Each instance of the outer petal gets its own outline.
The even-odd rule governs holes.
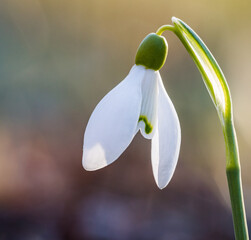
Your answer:
[[[82,160],[83,166],[86,170],[96,170],[106,166],[116,160],[128,146],[132,140],[135,134],[141,106],[141,80],[143,79],[145,72],[145,68],[142,66],[138,66],[134,65],[127,77],[117,86],[108,93],[99,103],[94,110],[87,125],[84,137],[83,158]]]
[[[173,105],[170,99],[165,90],[160,74],[158,80],[159,86],[158,109],[157,129],[154,136],[152,140],[152,150],[151,154],[153,171],[155,180],[159,188],[162,189],[168,184],[170,180],[173,175],[177,162],[180,148],[181,137],[181,133],[180,126],[177,114]]]

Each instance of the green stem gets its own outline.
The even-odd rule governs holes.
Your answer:
[[[168,30],[173,31],[175,31],[175,27],[171,25],[164,25],[160,27],[156,32],[157,35],[161,35],[164,31]]]
[[[202,74],[204,81],[214,102],[216,94],[214,93],[214,89],[211,84],[211,81],[207,74],[201,61],[196,55],[199,54],[207,59],[206,64],[211,64],[211,68],[216,73],[224,93],[225,99],[225,107],[224,112],[216,105],[216,106],[223,130],[226,147],[226,171],[230,196],[232,211],[235,236],[235,240],[248,240],[249,238],[245,210],[241,177],[241,172],[237,140],[233,120],[231,96],[226,80],[221,70],[216,61],[208,49],[197,35],[193,31],[189,26],[182,23],[182,27],[186,29],[186,33],[180,31],[184,31],[177,27],[177,19],[174,19],[176,22],[175,26],[165,25],[161,27],[157,30],[156,34],[161,35],[164,31],[169,30],[175,33],[176,35],[181,41],[193,59]],[[194,44],[195,48],[191,48],[191,44]],[[187,33],[186,37],[183,36]]]
[[[233,122],[232,120],[227,122],[226,123],[223,131],[226,145],[226,156],[227,160],[226,167],[226,171],[227,177],[230,196],[232,209],[233,219],[235,234],[235,240],[249,240],[248,229],[246,219],[245,209],[244,202],[242,186],[241,175],[240,161],[239,160],[238,145]]]

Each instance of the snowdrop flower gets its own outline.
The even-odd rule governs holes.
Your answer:
[[[177,114],[173,105],[164,87],[160,74],[158,70],[162,67],[166,59],[167,53],[167,43],[164,37],[151,33],[143,40],[138,49],[136,56],[135,64],[130,71],[127,77],[104,97],[95,108],[91,116],[87,125],[84,137],[83,156],[82,162],[85,169],[90,171],[100,169],[112,163],[123,153],[139,130],[144,137],[152,140],[151,147],[151,159],[154,177],[159,188],[162,189],[168,184],[174,172],[177,162],[179,153],[181,137],[180,126]]]

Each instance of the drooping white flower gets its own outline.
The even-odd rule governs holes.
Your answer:
[[[99,103],[94,110],[87,125],[84,137],[83,156],[82,162],[85,169],[90,171],[102,168],[112,163],[123,153],[139,130],[144,137],[152,140],[151,158],[154,177],[159,188],[162,189],[168,184],[174,172],[177,162],[179,153],[181,137],[180,126],[177,114],[173,105],[164,87],[159,71],[165,61],[167,53],[167,44],[164,38],[150,33],[143,41],[138,50],[136,57],[136,64],[134,65],[126,78],[106,95]]]

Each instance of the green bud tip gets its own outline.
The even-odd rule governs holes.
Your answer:
[[[137,51],[136,57],[135,60],[136,65],[142,65],[149,69],[152,69],[156,71],[160,69],[164,64],[166,60],[168,50],[168,46],[167,42],[165,38],[154,33],[149,33],[141,43]]]

